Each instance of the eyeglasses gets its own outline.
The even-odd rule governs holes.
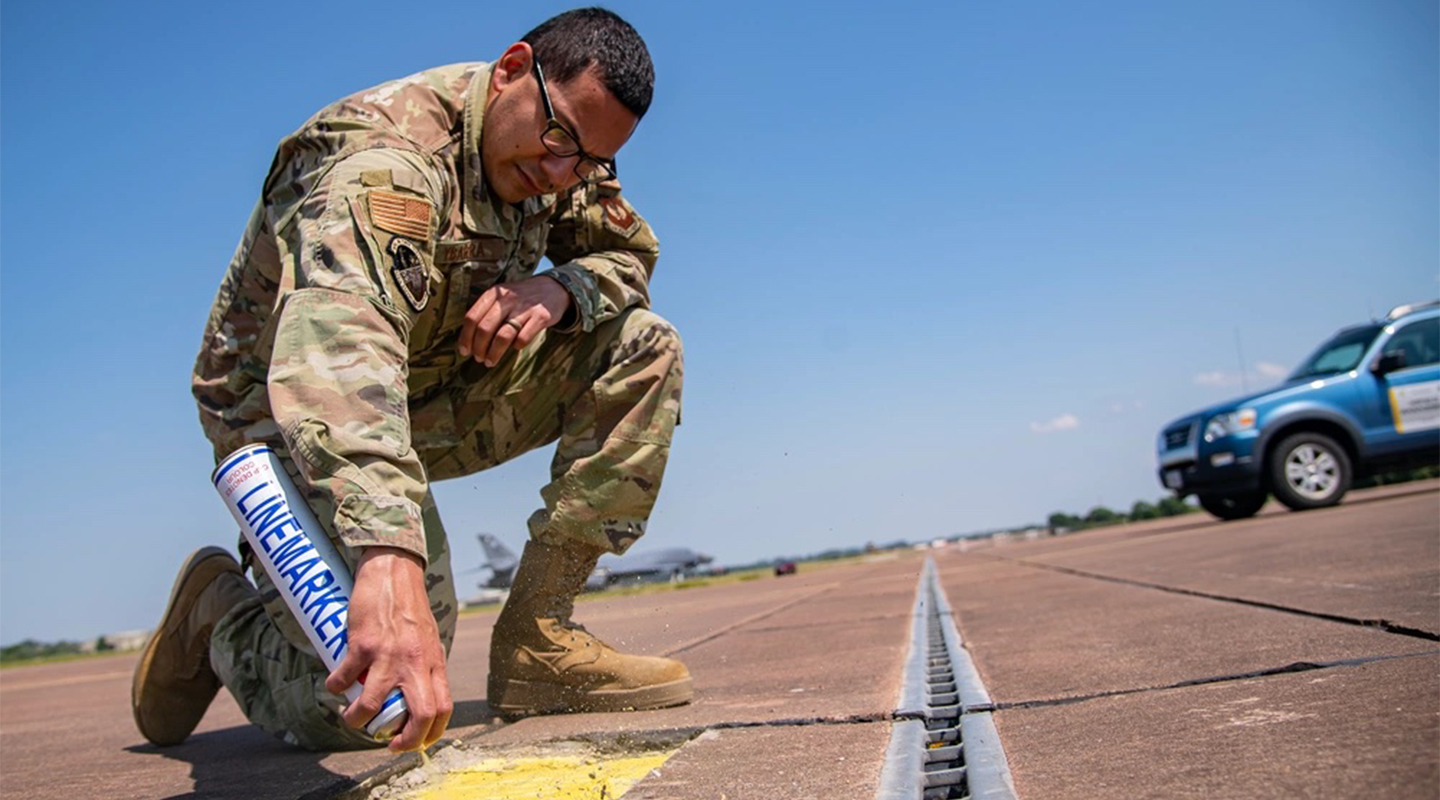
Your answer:
[[[532,60],[534,72],[536,76],[544,111],[549,122],[541,136],[542,143],[551,154],[561,158],[579,157],[573,169],[575,175],[588,184],[598,183],[616,178],[616,165],[614,159],[603,159],[586,153],[579,144],[577,139],[555,116],[539,60]]]

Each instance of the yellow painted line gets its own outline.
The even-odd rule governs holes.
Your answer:
[[[0,692],[24,689],[34,689],[110,680],[119,677],[129,677],[133,675],[131,671],[111,672],[92,675],[15,684],[0,684]]]
[[[621,796],[653,770],[661,766],[677,750],[668,750],[628,756],[597,758],[574,757],[490,758],[450,772],[432,785],[406,797],[410,800],[533,800],[540,797],[549,800],[612,800]]]

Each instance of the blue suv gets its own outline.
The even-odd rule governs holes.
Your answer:
[[[1224,520],[1247,518],[1257,513],[1271,493],[1293,511],[1336,505],[1358,476],[1440,462],[1440,301],[1394,308],[1382,319],[1342,329],[1307,358],[1279,387],[1213,406],[1165,425],[1158,442],[1160,483],[1182,498],[1194,493],[1204,509]]]

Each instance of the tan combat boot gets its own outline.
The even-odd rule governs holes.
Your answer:
[[[257,592],[245,578],[237,560],[219,547],[205,547],[192,554],[181,568],[162,620],[152,636],[137,667],[132,684],[132,709],[137,726],[148,741],[161,746],[180,744],[196,727],[222,684],[209,663],[209,645],[212,628],[234,606]]]
[[[493,710],[506,715],[654,709],[687,703],[692,698],[692,681],[686,666],[672,659],[619,653],[570,620],[574,601],[603,551],[577,543],[559,547],[528,541],[509,595],[492,634],[487,701]]]

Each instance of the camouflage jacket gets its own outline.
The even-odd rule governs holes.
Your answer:
[[[648,306],[648,282],[659,252],[650,228],[610,184],[508,205],[488,193],[478,150],[491,66],[473,62],[429,70],[352,95],[324,109],[280,144],[257,205],[212,307],[191,382],[203,426],[218,459],[249,442],[283,443],[295,460],[306,492],[335,510],[334,531],[347,546],[393,545],[426,557],[419,504],[427,489],[426,473],[412,442],[430,432],[413,426],[409,408],[432,397],[464,364],[455,347],[464,314],[487,287],[531,276],[544,255],[556,266],[546,272],[568,289],[573,301],[564,328],[587,330],[632,306]]]

